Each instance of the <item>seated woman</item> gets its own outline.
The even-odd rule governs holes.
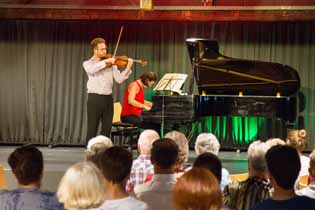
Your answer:
[[[144,88],[148,88],[152,86],[157,80],[157,76],[155,72],[144,72],[138,79],[130,83],[127,88],[125,92],[121,115],[121,121],[125,123],[129,123],[141,128],[158,130],[158,126],[153,124],[149,126],[147,122],[144,126],[144,124],[141,116],[143,109],[150,110],[153,106],[152,102],[146,101],[144,95]]]
[[[81,210],[97,208],[104,202],[105,198],[105,186],[104,179],[101,173],[97,167],[92,163],[87,161],[85,162],[80,162],[75,164],[68,169],[62,178],[57,191],[57,196],[60,202],[64,204],[65,209],[70,210]]]
[[[11,153],[8,159],[8,162],[17,181],[18,189],[10,190],[0,190],[0,209],[3,210],[47,210],[63,210],[63,206],[57,200],[55,193],[46,191],[40,189],[41,185],[41,181],[43,176],[43,158],[42,154],[36,147],[32,146],[25,146],[16,149],[13,153]]]
[[[218,210],[222,208],[222,193],[220,189],[218,180],[212,173],[205,169],[196,167],[190,170],[180,177],[177,182],[174,188],[173,195],[173,205],[175,210]]]
[[[271,194],[271,186],[268,180],[267,173],[267,164],[265,158],[266,153],[269,148],[267,144],[263,142],[259,141],[255,141],[250,144],[248,151],[248,173],[249,177],[244,181],[232,183],[228,184],[224,189],[224,203],[228,208],[238,210],[249,210],[265,200],[270,198]]]

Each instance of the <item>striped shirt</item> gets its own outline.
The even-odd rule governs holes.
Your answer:
[[[113,83],[114,79],[117,83],[121,83],[127,79],[131,73],[131,71],[127,71],[126,68],[124,71],[120,72],[117,67],[118,66],[114,65],[110,67],[106,67],[106,65],[105,60],[99,61],[95,61],[94,57],[90,58],[90,59],[83,62],[83,67],[88,76],[87,88],[87,92],[89,93],[93,93],[101,95],[111,95],[112,93]]]
[[[271,186],[269,182],[257,179],[253,177],[254,178],[248,178],[247,180],[240,182],[231,183],[226,186],[224,190],[224,205],[231,209],[240,210],[249,210],[256,205],[263,202],[265,200],[269,199],[271,196]]]

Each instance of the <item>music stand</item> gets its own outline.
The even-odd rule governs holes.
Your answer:
[[[162,91],[162,111],[161,128],[160,132],[162,137],[164,136],[164,128],[165,124],[164,119],[164,114],[165,104],[164,100],[165,94],[164,95],[165,90],[168,90],[172,92],[176,92],[179,94],[181,94],[181,89],[188,75],[187,74],[175,73],[166,73],[161,79],[158,83],[154,89],[156,91]]]

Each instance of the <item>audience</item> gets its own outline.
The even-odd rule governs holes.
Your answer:
[[[296,149],[286,145],[277,145],[268,150],[266,154],[266,160],[268,168],[269,178],[274,190],[272,197],[252,209],[253,210],[295,210],[299,209],[304,210],[315,210],[315,200],[305,196],[298,196],[295,194],[294,187],[296,180],[298,177],[301,166],[300,159],[299,155]]]
[[[147,210],[148,208],[147,204],[132,197],[127,194],[126,189],[126,185],[131,171],[132,163],[132,154],[128,150],[117,146],[115,146],[101,152],[95,162],[105,178],[105,193],[106,201],[98,208],[101,210]]]
[[[138,141],[138,151],[140,154],[137,159],[133,161],[130,177],[127,184],[127,191],[130,192],[132,191],[135,185],[143,184],[147,176],[154,173],[153,166],[150,159],[151,155],[151,150],[153,142],[159,139],[159,135],[156,131],[148,129],[149,130],[144,130],[140,135]]]
[[[197,136],[195,144],[195,151],[197,155],[204,154],[202,153],[209,152],[217,156],[219,155],[220,145],[219,141],[218,140],[214,134],[210,133],[202,133]],[[227,169],[223,168],[222,169],[220,181],[220,187],[222,191],[226,185],[232,182],[231,179],[230,175]]]
[[[85,159],[87,160],[91,160],[94,156],[102,150],[105,150],[113,146],[113,144],[111,140],[107,137],[102,135],[99,135],[89,140],[87,146]]]
[[[248,210],[256,205],[269,198],[270,198],[271,187],[268,181],[267,172],[267,166],[265,158],[266,151],[268,150],[268,146],[264,143],[260,141],[255,141],[250,144],[248,151],[248,172],[249,176],[247,180],[239,182],[232,183],[226,186],[224,190],[224,204],[228,207],[232,209],[241,210]]]
[[[62,178],[58,188],[57,195],[60,202],[64,204],[65,209],[70,210],[83,210],[87,209],[96,208],[100,206],[104,202],[105,198],[104,178],[103,177],[99,170],[95,167],[93,163],[87,162],[81,162],[75,164],[68,169]]]
[[[292,130],[288,131],[287,146],[282,139],[270,139],[265,142],[257,141],[252,142],[248,148],[248,178],[244,181],[232,183],[229,173],[226,169],[222,168],[222,164],[218,156],[220,148],[220,144],[216,136],[210,133],[203,133],[197,136],[195,146],[196,158],[191,169],[185,168],[189,154],[188,140],[183,133],[176,131],[168,132],[162,140],[155,130],[144,130],[138,138],[138,158],[133,161],[131,152],[121,147],[114,146],[110,139],[104,136],[97,136],[88,142],[86,153],[86,161],[75,164],[68,169],[60,181],[57,194],[40,189],[44,166],[42,153],[35,147],[30,145],[18,148],[9,156],[8,161],[13,173],[17,180],[18,188],[13,190],[0,190],[0,210],[142,210],[223,210],[225,206],[232,210],[294,210],[298,209],[309,210],[315,210],[315,149],[308,158],[302,155],[306,140],[306,130]],[[309,173],[313,180],[306,188],[295,192],[295,184],[298,177],[307,175]],[[139,200],[129,195],[132,191]],[[307,173],[305,167],[309,168]]]
[[[179,151],[175,169],[177,176],[178,177],[183,174],[184,171],[186,166],[184,165],[187,163],[189,155],[189,148],[188,141],[185,135],[182,133],[178,131],[170,131],[172,132],[168,132],[164,137],[172,140],[177,144]]]
[[[63,206],[57,200],[55,193],[50,192],[41,190],[41,182],[43,175],[43,170],[44,166],[42,153],[34,146],[25,146],[17,148],[13,153],[9,154],[8,162],[15,177],[17,181],[17,189],[9,190],[0,190],[0,209],[4,210],[62,210]]]
[[[173,197],[173,205],[175,210],[217,210],[221,209],[222,203],[222,195],[217,178],[210,172],[205,169],[201,168],[193,168],[180,177],[177,182],[174,188]]]
[[[296,194],[301,195],[307,196],[314,199],[315,199],[315,150],[313,150],[309,157],[310,157],[310,162],[309,173],[312,179],[312,182],[305,188],[296,192],[298,193]]]
[[[310,160],[309,157],[303,155],[303,151],[306,145],[306,142],[307,134],[305,129],[297,130],[293,129],[288,131],[287,142],[288,145],[293,147],[298,151],[300,159],[301,165],[301,169],[299,173],[299,177],[303,176],[307,176],[309,174],[308,172]]]
[[[174,141],[170,139],[164,138],[165,139],[160,139],[154,142],[152,147],[151,154],[151,161],[154,166],[154,173],[153,177],[151,181],[143,184],[135,186],[134,191],[137,197],[148,204],[151,210],[172,210],[172,196],[173,188],[176,183],[175,169],[178,156],[178,147]]]

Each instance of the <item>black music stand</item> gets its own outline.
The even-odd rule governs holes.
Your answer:
[[[176,92],[179,94],[181,94],[181,88],[183,85],[187,77],[187,74],[173,73],[166,73],[158,83],[154,89],[156,91],[162,91],[162,105],[161,128],[160,133],[162,138],[164,135],[165,119],[164,121],[165,109],[165,102],[164,104],[165,91],[168,90],[172,92]]]

